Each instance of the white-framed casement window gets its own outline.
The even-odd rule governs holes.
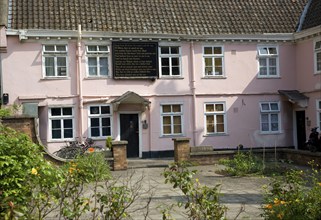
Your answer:
[[[104,138],[112,135],[112,119],[111,106],[109,105],[91,105],[93,106],[89,106],[89,114],[88,112],[89,118],[89,137],[94,138]]]
[[[224,76],[224,55],[223,46],[204,46],[203,49],[203,55],[204,71],[204,75],[205,77],[210,76]]]
[[[259,46],[258,49],[259,72],[258,75],[260,77],[277,77],[279,76],[278,69],[279,58],[278,49],[276,46]]]
[[[68,73],[67,60],[67,45],[43,45],[43,67],[44,77],[67,77]]]
[[[226,133],[226,110],[225,103],[223,102],[215,102],[211,103],[205,103],[205,113],[204,111],[205,116],[206,130],[206,134],[222,134]]]
[[[160,63],[160,76],[163,77],[180,77],[181,75],[181,47],[179,46],[160,46],[159,49]]]
[[[280,131],[280,106],[279,102],[261,102],[260,105],[260,129],[262,133],[279,133]]]
[[[315,65],[315,73],[321,73],[321,40],[318,41],[316,41],[314,47]]]
[[[62,140],[73,139],[74,137],[73,130],[74,132],[74,119],[73,108],[71,107],[52,107],[50,108],[49,109],[49,127],[51,138],[51,140]]]
[[[87,73],[88,77],[107,77],[109,74],[108,67],[109,51],[109,47],[106,45],[88,45],[86,46],[87,64]]]
[[[161,117],[162,131],[162,135],[166,136],[167,135],[182,135],[183,133],[183,111],[182,109],[183,105],[181,104],[162,104],[161,107]]]

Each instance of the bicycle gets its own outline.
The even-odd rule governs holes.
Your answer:
[[[94,140],[90,138],[86,138],[84,142],[84,143],[79,142],[78,140],[66,142],[66,146],[63,147],[57,151],[54,152],[53,155],[57,156],[64,159],[75,159],[77,156],[82,155],[86,153],[98,152],[102,152],[106,150],[104,147],[100,146],[95,146],[94,144]]]

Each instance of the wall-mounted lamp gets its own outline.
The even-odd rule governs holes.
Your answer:
[[[2,102],[5,106],[6,105],[9,103],[9,94],[7,93],[3,93]]]
[[[147,120],[143,120],[142,123],[142,127],[143,129],[147,129],[148,127],[148,125]]]

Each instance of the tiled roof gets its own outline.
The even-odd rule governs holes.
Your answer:
[[[314,27],[321,25],[321,0],[312,0],[306,15],[302,26],[302,30]]]
[[[76,30],[80,23],[83,30],[102,31],[125,33],[170,34],[205,35],[228,34],[249,34],[272,33],[290,33],[295,32],[301,14],[305,5],[308,0],[9,0],[13,3],[9,16],[9,27],[13,29],[45,29],[68,30]]]

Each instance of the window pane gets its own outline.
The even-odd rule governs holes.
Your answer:
[[[72,130],[73,129],[64,129],[64,138],[72,138],[73,137]]]
[[[169,116],[163,116],[163,125],[170,125],[171,123],[171,117]]]
[[[260,75],[267,75],[267,67],[260,67]]]
[[[267,55],[268,53],[268,49],[266,48],[260,48],[259,50],[259,54],[262,55]]]
[[[66,50],[66,46],[64,45],[57,45],[56,48],[57,51],[65,52]]]
[[[224,105],[222,104],[216,104],[215,107],[215,111],[223,111],[224,109]]]
[[[169,58],[163,58],[161,59],[162,65],[163,66],[169,66]]]
[[[72,115],[72,108],[63,108],[63,115]]]
[[[91,128],[91,136],[94,137],[99,137],[100,135],[100,133],[99,128]]]
[[[101,109],[101,114],[110,114],[110,106],[102,106]]]
[[[222,67],[215,67],[215,75],[222,75]]]
[[[162,67],[162,75],[170,75],[169,72],[170,74],[169,68],[170,67]]]
[[[278,123],[271,123],[271,130],[274,131],[278,131],[279,130],[278,127]]]
[[[108,51],[108,46],[99,46],[99,51]]]
[[[90,51],[97,51],[97,47],[95,46],[87,46],[89,52]]]
[[[213,68],[211,67],[206,67],[205,70],[205,75],[213,75]]]
[[[102,118],[102,126],[110,126],[110,118]]]
[[[51,115],[54,116],[60,116],[61,114],[61,108],[51,108]]]
[[[163,113],[170,112],[171,112],[171,105],[163,105],[162,108]]]
[[[206,112],[214,112],[214,105],[212,104],[206,104]]]
[[[259,62],[260,67],[266,67],[267,66],[267,62],[266,58],[261,58],[260,57]]]
[[[180,125],[181,123],[181,116],[175,116],[173,117],[174,121],[175,126],[176,125]]]
[[[90,114],[99,114],[99,106],[93,106],[91,107],[90,108]]]
[[[212,47],[205,47],[204,50],[204,54],[213,54],[212,49]]]
[[[181,112],[181,105],[172,105],[173,111],[174,112]]]
[[[72,119],[64,119],[63,122],[65,130],[67,128],[72,128],[73,127],[72,123]]]
[[[224,132],[224,124],[217,124],[217,132]]]
[[[66,74],[67,71],[66,70],[66,57],[57,57],[57,66],[58,76],[66,76],[67,72]]]
[[[108,74],[108,60],[105,56],[104,58],[100,58],[100,75],[104,75],[107,76]]]
[[[271,47],[270,49],[269,47],[269,54],[272,55],[277,55],[277,51],[276,48]]]
[[[55,49],[54,45],[45,45],[45,51],[55,51]]]
[[[60,139],[61,137],[61,130],[52,130],[52,139]]]
[[[321,52],[319,54],[318,52],[316,58],[317,60],[317,71],[321,71]]]
[[[95,57],[88,57],[88,64],[89,66],[93,66],[96,67],[97,65],[97,58]]]
[[[271,110],[278,111],[279,110],[278,105],[278,103],[270,103],[271,109]]]
[[[91,118],[91,127],[99,127],[100,125],[99,118]]]
[[[222,58],[215,58],[215,66],[217,67],[221,67],[222,65]]]
[[[262,123],[261,126],[261,130],[264,131],[269,131],[269,124],[267,123]]]
[[[206,117],[206,122],[207,128],[207,132],[212,133],[214,132],[214,117],[213,115],[209,115],[207,116]]]
[[[271,114],[271,122],[273,123],[277,123],[278,121],[278,114]]]
[[[180,75],[180,72],[179,67],[173,67],[172,70],[172,75],[176,75],[174,76]]]
[[[318,104],[318,108],[320,111],[321,107],[321,101],[319,101]],[[320,117],[320,119],[321,119],[321,118]],[[320,128],[321,128],[321,127],[320,126]]]
[[[45,57],[45,66],[46,76],[53,76],[55,75],[54,70],[54,58],[52,57]]]
[[[161,54],[169,54],[169,47],[161,47]]]
[[[268,123],[269,121],[269,119],[268,114],[261,114],[261,122],[264,123]]]
[[[88,67],[89,75],[93,75],[96,76],[98,75],[97,70],[97,58],[95,57],[89,57],[88,60]]]
[[[224,124],[224,116],[222,115],[216,115],[216,123],[220,124]]]
[[[111,135],[111,131],[110,127],[104,127],[102,130],[102,136],[110,136]]]
[[[272,66],[276,66],[276,58],[270,58],[269,61],[269,65]]]
[[[204,58],[205,64],[205,66],[213,66],[213,61],[212,63],[213,59],[211,58]]]
[[[174,125],[174,134],[178,134],[182,133],[181,126],[182,125]]]
[[[214,54],[222,54],[222,48],[220,47],[214,47]]]
[[[52,129],[60,129],[61,127],[61,121],[59,120],[52,120]]]
[[[171,54],[179,54],[179,47],[171,47]]]
[[[171,134],[171,126],[167,125],[164,125],[163,128],[163,133],[166,134]]]
[[[214,124],[207,124],[207,132],[210,133],[214,133]]]
[[[270,67],[269,70],[269,75],[277,75],[276,67]]]
[[[172,66],[179,66],[179,58],[172,58]]]

